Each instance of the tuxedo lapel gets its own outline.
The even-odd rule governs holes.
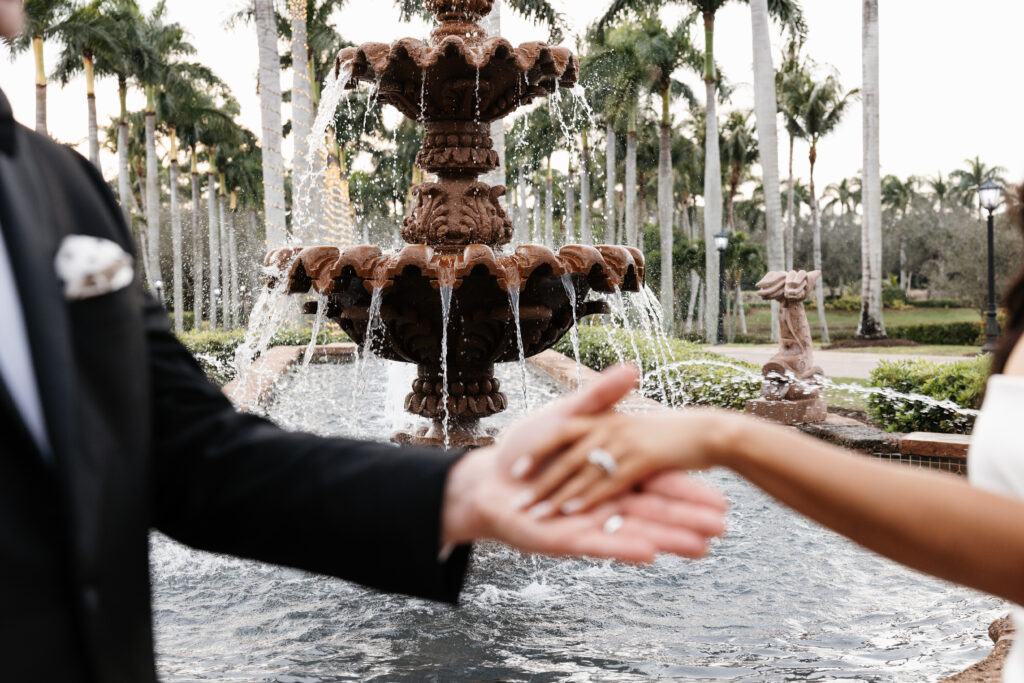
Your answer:
[[[10,151],[0,148],[0,222],[3,226],[25,320],[50,445],[57,462],[68,462],[72,456],[75,426],[71,408],[76,392],[67,306],[53,264],[60,237],[29,144],[18,145],[16,129]]]

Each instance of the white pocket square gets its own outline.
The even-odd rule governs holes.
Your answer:
[[[134,279],[133,259],[117,244],[107,239],[83,235],[70,235],[64,239],[56,255],[54,264],[57,276],[62,283],[66,300],[81,300],[115,292],[128,287]]]

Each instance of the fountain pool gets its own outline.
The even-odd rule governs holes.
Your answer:
[[[529,557],[491,543],[478,546],[459,609],[402,597],[381,595],[344,582],[266,565],[193,551],[155,533],[150,542],[160,679],[172,683],[209,680],[302,683],[357,680],[627,681],[648,679],[770,681],[797,680],[934,681],[984,657],[992,647],[984,633],[989,623],[1007,611],[1001,601],[920,575],[874,555],[778,505],[756,489],[724,471],[705,475],[731,499],[728,536],[716,544],[710,558],[696,563],[665,557],[651,567],[635,568],[606,562]],[[404,393],[407,379],[385,361],[371,360],[361,366],[364,391],[358,411],[350,408],[356,365],[312,365],[285,378],[267,409],[269,416],[289,428],[386,440],[403,412],[384,409],[391,385]],[[563,390],[545,375],[529,367],[530,404],[535,408]],[[522,401],[511,391],[508,411],[494,418],[498,427],[522,413]],[[521,382],[518,365],[500,366],[497,377],[510,388]]]

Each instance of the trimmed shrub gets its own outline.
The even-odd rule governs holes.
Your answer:
[[[647,397],[674,405],[689,405],[712,406],[742,410],[748,400],[756,398],[760,395],[760,371],[755,366],[710,352],[698,344],[677,339],[651,342],[642,332],[596,326],[581,326],[579,330],[581,363],[596,370],[602,370],[623,360],[637,365],[638,358],[644,378],[641,392]],[[572,358],[574,353],[570,339],[567,335],[554,349]]]
[[[911,300],[907,302],[911,307],[918,308],[928,308],[949,309],[966,308],[970,307],[968,303],[960,300],[952,299],[934,299],[930,300]]]
[[[191,331],[185,333],[178,338],[198,361],[209,378],[222,387],[236,376],[235,357],[236,348],[244,341],[246,329],[223,331]],[[312,331],[299,328],[277,331],[271,342],[271,346],[300,346],[310,343]],[[323,344],[350,341],[342,331],[329,329],[319,332],[317,339],[317,344]]]
[[[977,344],[982,328],[981,323],[963,322],[947,323],[920,325],[887,327],[887,335],[892,338],[907,340],[927,345],[959,345],[968,346]]]
[[[976,409],[980,407],[991,366],[989,355],[967,361],[952,363],[941,363],[912,359],[880,363],[871,374],[871,385],[903,394],[924,396],[939,401],[939,405],[930,402],[876,394],[871,395],[868,400],[868,412],[872,419],[891,432],[908,432],[919,431],[962,434],[970,433],[974,423],[974,416],[960,414],[956,408]]]

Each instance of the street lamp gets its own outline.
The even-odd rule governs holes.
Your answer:
[[[723,232],[715,235],[714,240],[715,246],[719,254],[719,310],[716,341],[717,344],[725,344],[725,273],[724,260],[725,252],[728,247],[730,238],[729,234]]]
[[[988,306],[986,314],[984,352],[993,352],[998,343],[999,331],[997,319],[995,292],[994,239],[994,211],[1001,205],[1003,189],[995,182],[988,180],[978,188],[981,205],[988,213],[987,221],[988,259]]]
[[[156,298],[162,306],[164,303],[164,284],[161,278],[154,281],[154,287],[156,294]]]

